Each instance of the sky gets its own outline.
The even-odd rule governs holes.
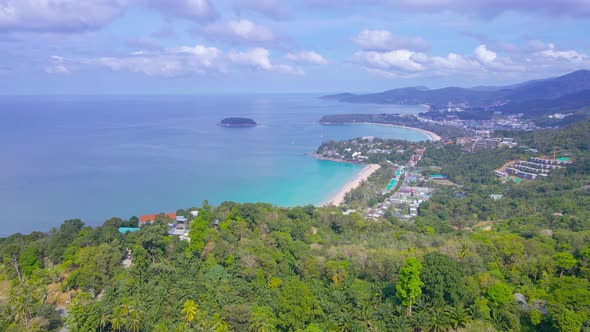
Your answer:
[[[512,84],[526,80],[556,76],[580,69],[590,69],[590,0],[226,0],[0,0],[0,95],[89,94],[142,94],[370,92],[408,86],[444,87]]]

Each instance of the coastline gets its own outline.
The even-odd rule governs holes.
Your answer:
[[[353,179],[347,183],[333,196],[322,206],[333,205],[338,206],[344,202],[345,195],[352,190],[358,187],[365,181],[374,173],[382,167],[377,164],[369,164]]]
[[[420,132],[425,135],[432,141],[440,141],[443,139],[439,135],[433,132],[426,130],[418,128],[392,124],[379,123],[371,122],[350,122],[346,123],[322,123],[323,125],[350,124],[354,125],[355,124],[376,125],[387,126],[403,128],[414,130]]]

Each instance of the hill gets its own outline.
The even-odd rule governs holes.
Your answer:
[[[493,108],[499,106],[536,101],[536,105],[543,101],[557,99],[574,94],[580,94],[586,96],[590,93],[590,70],[580,70],[559,77],[530,81],[503,87],[480,87],[469,88],[451,87],[429,90],[413,88],[406,88],[394,89],[378,93],[368,94],[355,94],[347,93],[325,96],[321,98],[353,103],[402,104],[428,104],[432,106],[445,106],[449,103],[462,104],[469,108]],[[564,109],[558,107],[559,111]]]

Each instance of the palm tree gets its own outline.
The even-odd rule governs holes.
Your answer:
[[[456,306],[458,307],[453,307],[446,310],[446,313],[449,318],[449,321],[452,327],[456,330],[460,328],[465,328],[469,319],[470,310],[465,308],[461,306]]]
[[[216,314],[212,317],[211,322],[211,328],[216,332],[229,332],[231,331],[229,325],[219,314]]]
[[[186,300],[183,305],[183,308],[181,312],[184,316],[184,319],[191,324],[197,314],[198,310],[198,305],[192,300]]]
[[[99,319],[99,330],[100,332],[104,331],[106,327],[109,323],[109,316],[104,312],[104,308],[101,312]]]
[[[129,317],[127,326],[130,331],[133,332],[139,332],[141,329],[143,322],[143,311],[140,310],[136,304],[134,304],[130,306],[129,311]]]
[[[448,318],[442,310],[434,310],[431,314],[430,316],[431,318],[428,326],[430,331],[437,332],[447,331],[449,327],[449,320]]]
[[[468,244],[463,244],[458,253],[458,256],[462,258],[466,257],[470,252],[470,248],[466,245]]]
[[[122,314],[122,310],[120,308],[116,308],[113,313],[110,317],[110,321],[112,328],[116,331],[121,331],[123,327],[125,324],[125,318]]]
[[[402,314],[391,319],[391,320],[387,326],[388,330],[395,331],[408,331],[412,330],[410,323],[410,322],[407,316]],[[416,317],[416,313],[414,317],[413,319],[417,318]]]
[[[13,321],[18,323],[22,323],[27,327],[29,321],[33,316],[32,310],[33,302],[32,300],[25,290],[26,284],[26,280],[23,282],[19,282],[12,285],[9,290],[8,295],[8,299],[13,313],[12,317]]]
[[[422,311],[415,312],[413,316],[412,317],[411,322],[412,326],[416,329],[422,330],[426,330],[431,325],[430,321],[431,321],[430,313],[426,310],[420,310]]]
[[[274,315],[272,311],[269,307],[259,306],[261,307],[256,307],[253,311],[252,316],[251,323],[249,327],[249,331],[254,332],[272,332],[276,331],[275,324],[275,320]]]
[[[357,320],[362,322],[365,328],[370,331],[375,330],[376,326],[373,321],[376,315],[376,313],[374,309],[368,301],[364,303],[361,303],[359,307],[354,311],[354,315]]]

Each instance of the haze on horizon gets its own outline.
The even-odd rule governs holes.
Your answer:
[[[590,0],[518,0],[508,1],[486,0],[291,0],[0,0],[0,94],[127,94],[312,92],[377,91],[406,86],[423,85],[430,87],[492,85],[506,84],[559,75],[576,70],[590,68],[590,46],[585,31],[590,31]]]

